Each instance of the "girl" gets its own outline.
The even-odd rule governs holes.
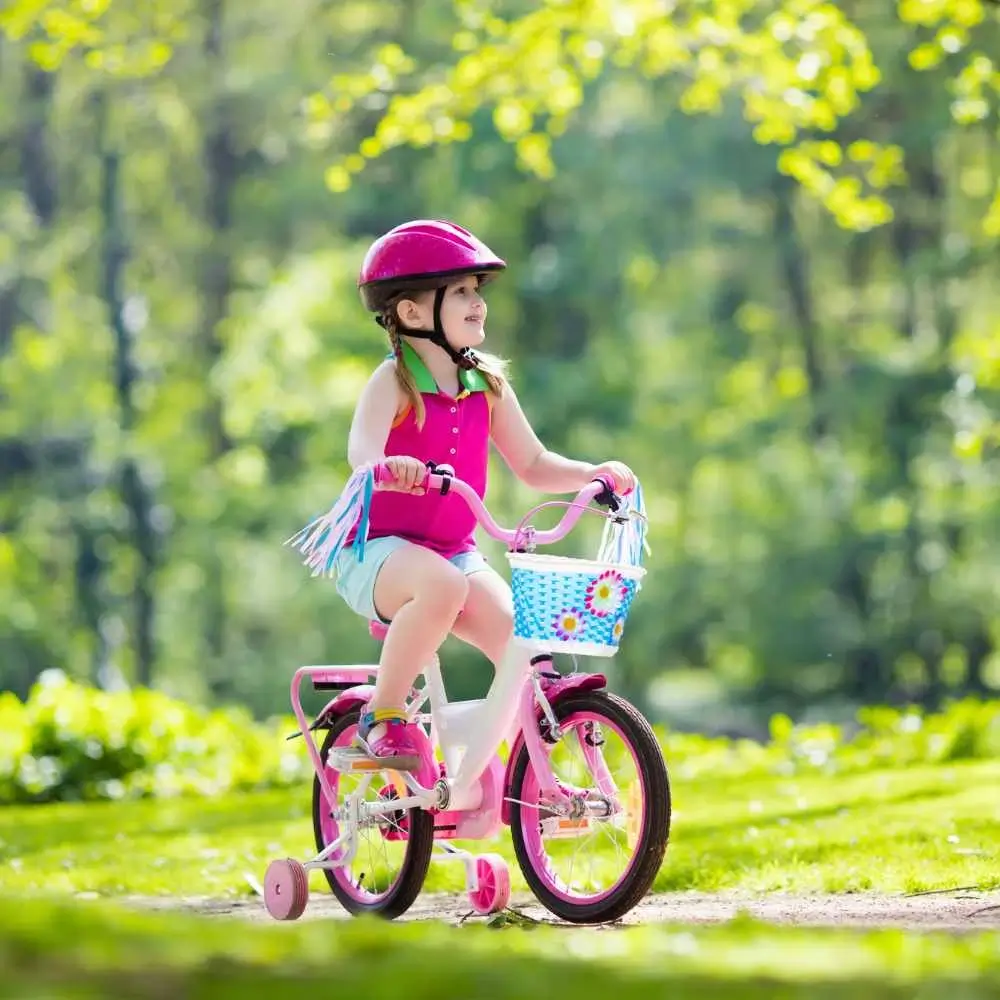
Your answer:
[[[568,459],[547,450],[532,430],[497,358],[474,350],[483,342],[487,309],[480,289],[507,265],[468,230],[448,222],[419,220],[400,225],[375,241],[366,255],[358,281],[364,303],[388,334],[392,354],[376,369],[359,398],[349,436],[348,459],[353,468],[384,462],[395,478],[370,497],[368,539],[361,562],[346,543],[336,558],[337,589],[348,605],[361,616],[390,625],[384,640],[374,694],[361,719],[356,745],[368,756],[402,770],[415,770],[420,762],[401,707],[422,665],[431,659],[450,632],[482,651],[498,669],[512,631],[512,600],[507,582],[488,565],[475,546],[475,517],[457,494],[425,496],[422,484],[430,462],[448,465],[482,497],[486,492],[488,452],[491,440],[514,474],[529,487],[551,493],[576,492],[600,475],[614,480],[616,491],[625,495],[635,487],[634,474],[620,462],[593,464]]]

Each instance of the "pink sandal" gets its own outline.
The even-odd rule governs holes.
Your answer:
[[[413,736],[413,727],[400,712],[391,710],[362,713],[353,745],[364,752],[367,757],[394,769],[404,771],[415,771],[420,767],[422,760],[419,746]],[[371,730],[382,723],[387,731],[380,737],[369,743],[368,737]]]

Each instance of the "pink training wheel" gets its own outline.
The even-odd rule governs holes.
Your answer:
[[[476,860],[476,871],[478,882],[478,889],[469,891],[469,899],[474,911],[481,915],[486,915],[503,910],[509,903],[511,891],[509,868],[503,858],[495,853],[479,856]]]
[[[278,920],[296,920],[303,914],[309,897],[308,875],[302,863],[289,858],[272,861],[269,865],[265,875],[264,886],[264,899],[266,908],[270,915]]]

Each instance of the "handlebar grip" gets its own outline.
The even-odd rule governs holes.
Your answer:
[[[453,468],[449,465],[437,465],[427,462],[428,470],[421,484],[427,491],[438,490],[442,496],[447,494],[451,485],[451,481],[455,474]],[[394,481],[393,473],[385,462],[378,462],[373,469],[374,480],[376,488]]]

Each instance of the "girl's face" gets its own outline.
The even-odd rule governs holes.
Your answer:
[[[479,280],[474,274],[457,280],[447,287],[440,311],[441,324],[446,337],[455,349],[478,346],[485,339],[486,302],[479,292]],[[405,326],[416,329],[432,330],[435,292],[431,291],[416,300],[406,300],[400,304],[400,316]]]
[[[448,286],[441,307],[441,324],[447,338],[456,349],[478,346],[484,340],[487,309],[486,303],[479,291],[479,280],[474,276],[468,276]],[[430,305],[433,310],[433,297]]]

